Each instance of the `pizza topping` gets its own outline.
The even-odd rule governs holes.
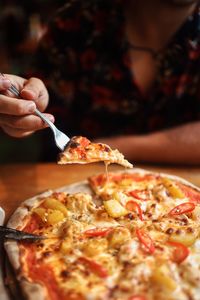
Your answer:
[[[38,217],[39,215],[39,217],[42,221],[44,223],[48,222],[47,221],[47,212],[45,208],[39,207],[37,209],[36,207],[33,211],[33,213],[35,213]]]
[[[113,228],[111,227],[106,227],[104,228],[94,228],[84,231],[83,234],[85,237],[103,237],[109,235],[107,234],[113,230]]]
[[[192,212],[195,208],[195,204],[190,202],[184,202],[186,203],[182,203],[172,209],[169,213],[170,216],[174,216],[184,214],[190,212]]]
[[[156,283],[157,283],[158,286],[161,285],[161,287],[165,287],[167,290],[174,291],[177,287],[176,281],[173,278],[170,270],[167,264],[163,264],[156,267],[152,274],[152,281]]]
[[[64,254],[70,254],[68,253],[72,252],[72,240],[69,236],[65,238],[64,238],[61,243],[60,248],[61,252]]]
[[[127,202],[126,205],[126,209],[130,211],[135,212],[135,210],[137,214],[138,214],[141,221],[143,220],[143,215],[142,210],[139,204],[136,202],[132,200],[131,200]]]
[[[128,211],[116,200],[110,199],[112,200],[104,201],[104,207],[108,214],[110,216],[114,218],[118,218],[124,216],[128,214]]]
[[[65,217],[69,214],[68,213],[66,206],[61,202],[53,198],[49,197],[50,198],[45,199],[43,203],[42,204],[45,208],[49,209],[56,210],[60,211]]]
[[[40,228],[41,222],[40,218],[37,214],[33,214],[31,217],[31,218],[23,229],[24,232],[33,233]]]
[[[161,179],[163,184],[167,189],[171,197],[175,199],[178,198],[182,199],[185,198],[185,195],[179,187],[175,184],[174,183],[171,179],[165,177]]]
[[[97,275],[102,278],[106,278],[108,276],[108,272],[107,271],[103,266],[96,262],[85,257],[80,257],[78,260],[79,262],[84,264],[87,267],[93,272]]]
[[[172,241],[168,242],[168,244],[176,248],[174,249],[173,254],[173,258],[172,258],[174,262],[178,263],[178,264],[182,262],[186,259],[189,254],[189,249],[184,245],[180,243],[176,242],[170,242]]]
[[[189,202],[197,203],[195,204],[200,204],[200,193],[197,191],[189,187],[179,183],[179,185],[181,189],[185,196],[186,197],[191,201]]]
[[[108,243],[107,239],[102,239],[102,238],[100,239],[90,239],[86,241],[83,245],[82,249],[85,254],[90,257],[93,257],[106,252],[107,251]]]
[[[155,249],[154,243],[153,242],[150,236],[142,229],[136,229],[136,234],[145,252],[152,254],[154,253]]]
[[[192,246],[195,242],[198,236],[198,231],[197,229],[193,229],[193,232],[188,232],[188,229],[184,229],[184,227],[182,230],[178,229],[171,234],[169,238],[170,241],[172,242],[176,242],[181,243],[186,246]]]
[[[167,234],[171,235],[174,231],[174,229],[172,228],[168,228],[166,231]]]
[[[127,241],[122,245],[121,246],[119,252],[119,260],[122,262],[130,262],[133,258],[134,256],[135,258],[138,252],[139,245],[138,241],[132,239]]]
[[[147,298],[143,296],[137,295],[133,295],[135,296],[131,296],[128,300],[146,300]]]
[[[69,146],[73,149],[78,147],[81,145],[77,142],[71,141],[69,145],[68,143],[67,146],[71,145]]]
[[[120,153],[116,148],[115,150],[111,149],[108,145],[101,143],[94,143],[87,139],[87,138],[79,136],[74,136],[76,137],[71,138],[71,140],[67,145],[63,152],[61,153],[59,157],[58,164],[80,163],[81,164],[97,162],[102,161],[108,164],[112,163],[116,163],[128,168],[133,168],[132,164],[127,161],[124,157],[122,153]]]
[[[118,248],[126,242],[131,239],[130,231],[126,228],[120,227],[118,227],[111,232],[108,237],[109,242],[109,246],[114,248]]]
[[[146,190],[131,190],[133,191],[129,191],[128,194],[136,199],[144,201],[150,200],[148,191]]]
[[[195,221],[199,222],[197,221],[200,221],[200,206],[199,205],[197,206],[196,204],[195,208],[192,213],[192,217]]]
[[[59,210],[54,210],[48,209],[47,212],[47,224],[50,225],[54,225],[64,220],[64,214]]]

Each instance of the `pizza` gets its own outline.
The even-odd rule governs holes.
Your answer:
[[[114,163],[119,164],[127,168],[133,168],[132,164],[127,161],[124,157],[122,153],[120,153],[116,148],[115,150],[111,149],[108,145],[101,143],[93,143],[85,137],[79,136],[75,136],[71,138],[64,151],[59,155],[58,164],[66,164],[79,163],[84,164],[88,163],[99,162],[101,161],[107,164],[109,164]]]
[[[26,299],[51,300],[176,300],[200,300],[200,294],[200,189],[178,177],[148,171],[140,169],[136,169],[128,171],[94,175],[87,180],[64,188],[57,191],[51,191],[24,202],[17,210],[9,221],[8,226],[31,233],[42,235],[45,239],[34,243],[6,241],[5,246],[9,259],[15,271],[23,293]]]

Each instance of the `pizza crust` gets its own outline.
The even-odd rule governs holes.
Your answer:
[[[20,282],[20,284],[22,288],[24,295],[27,298],[25,299],[34,300],[44,300],[46,296],[47,297],[45,289],[39,284],[35,283],[31,283],[24,279],[21,279]]]
[[[23,226],[23,219],[32,208],[38,206],[43,197],[47,197],[53,192],[66,192],[71,194],[79,192],[87,193],[92,195],[93,193],[88,184],[87,180],[86,180],[66,186],[60,188],[52,191],[50,190],[48,191],[33,197],[23,202],[19,208],[13,214],[8,222],[7,226],[15,229],[19,226]],[[34,283],[29,282],[25,279],[17,275],[17,277],[22,288],[22,290],[25,295],[26,299],[31,300],[46,300],[46,290],[42,285]],[[113,173],[129,173],[131,174],[138,173],[142,175],[148,175],[154,174],[158,175],[162,177],[166,177],[184,184],[194,189],[200,193],[200,188],[199,188],[186,180],[178,176],[172,175],[165,173],[161,173],[157,172],[138,168],[135,168],[131,170],[125,170],[124,172],[118,171]],[[17,274],[20,269],[19,248],[17,242],[10,240],[5,242],[4,246],[12,266]]]

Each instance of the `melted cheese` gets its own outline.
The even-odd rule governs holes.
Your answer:
[[[72,291],[82,294],[85,299],[98,300],[103,299],[122,300],[129,300],[132,295],[145,295],[147,300],[161,299],[166,300],[186,300],[190,299],[200,300],[200,243],[199,236],[200,221],[195,219],[191,213],[179,215],[174,217],[168,215],[169,210],[182,203],[187,202],[189,198],[173,198],[159,178],[135,182],[129,178],[117,181],[108,180],[105,185],[99,186],[98,195],[102,198],[102,205],[97,207],[90,195],[79,193],[62,197],[62,202],[67,209],[67,213],[62,220],[52,225],[45,223],[45,218],[41,218],[41,228],[36,229],[34,233],[41,233],[49,238],[43,242],[39,242],[33,246],[38,263],[44,263],[51,267],[54,273],[60,289],[65,293]],[[133,200],[142,209],[143,219],[141,219],[137,211],[131,211],[128,215],[112,218],[106,210],[103,203],[111,199],[119,201],[121,206],[126,206],[127,201]],[[184,241],[189,234],[193,235],[197,233],[193,241],[188,247],[190,255],[180,263],[176,263],[173,258],[175,248],[169,245],[168,241],[172,238]],[[27,258],[29,249],[25,245],[21,245],[25,253],[21,258],[23,276],[29,278],[29,268]],[[130,191],[141,191],[141,199],[130,195]],[[144,230],[146,238],[138,235],[137,230]],[[95,234],[90,236],[83,235],[88,229]],[[154,247],[152,253],[148,247],[152,242]],[[40,207],[44,208],[43,203],[45,199],[41,201]],[[45,207],[45,213],[48,214],[48,208]],[[147,199],[142,199],[146,192]],[[34,218],[34,208],[31,213]],[[108,298],[109,293],[112,297]]]

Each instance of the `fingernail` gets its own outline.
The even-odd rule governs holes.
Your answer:
[[[29,113],[33,113],[35,111],[36,107],[35,103],[33,102],[31,102],[27,104],[27,110]]]
[[[7,79],[2,79],[2,84],[3,88],[7,89],[11,86],[11,82]]]

